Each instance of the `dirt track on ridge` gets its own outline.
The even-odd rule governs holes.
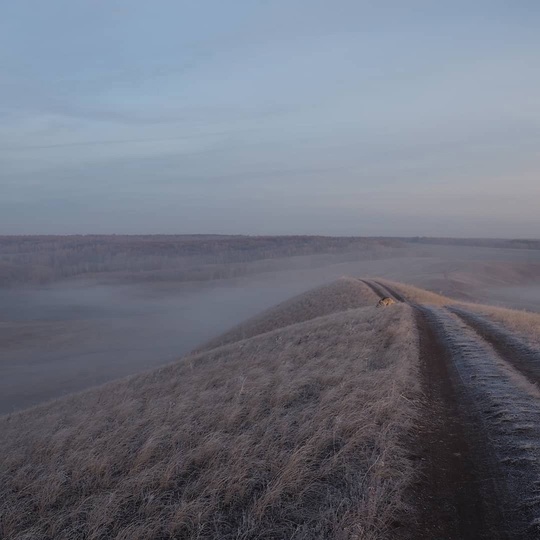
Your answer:
[[[420,512],[416,531],[412,538],[439,539],[507,539],[503,532],[504,520],[499,509],[501,505],[496,488],[492,483],[494,462],[485,449],[486,437],[481,426],[466,413],[458,378],[452,368],[451,352],[439,338],[427,312],[418,307],[415,311],[420,341],[420,353],[421,381],[424,398],[424,415],[415,438],[423,459],[424,475],[417,489]]]
[[[407,303],[403,296],[384,285],[380,283],[375,281],[367,280],[361,279],[363,280],[358,280],[371,289],[379,298],[389,297],[394,299],[395,301]]]
[[[540,351],[512,335],[509,331],[479,315],[463,309],[450,307],[450,311],[454,313],[473,329],[496,350],[498,354],[512,364],[512,366],[523,374],[532,382],[536,384],[540,384]]]
[[[414,454],[411,458],[417,460],[423,472],[411,496],[419,512],[414,525],[408,524],[404,533],[407,538],[432,540],[493,539],[507,540],[540,538],[538,527],[540,512],[540,446],[540,392],[532,382],[540,381],[540,364],[531,363],[531,359],[540,359],[540,353],[509,333],[499,332],[486,321],[474,319],[474,314],[460,313],[452,308],[425,306],[407,302],[400,293],[377,281],[361,280],[380,297],[388,296],[413,306],[419,334],[421,380],[424,398],[422,415],[412,443]]]

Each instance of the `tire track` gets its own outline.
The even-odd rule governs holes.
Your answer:
[[[448,309],[474,330],[486,341],[491,345],[500,356],[512,364],[512,366],[528,378],[532,383],[540,385],[540,350],[533,347],[514,335],[501,325],[489,320],[478,314],[456,307],[449,307]]]
[[[498,511],[499,501],[494,492],[484,489],[482,482],[487,475],[479,466],[479,451],[485,442],[464,418],[461,395],[455,373],[451,372],[452,361],[451,352],[439,338],[429,315],[429,310],[418,307],[415,311],[419,337],[421,384],[424,397],[423,407],[424,411],[414,436],[413,445],[419,459],[423,473],[412,494],[416,507],[420,509],[416,524],[411,529],[409,538],[416,540],[427,540],[438,539],[455,540],[506,539],[500,532],[502,519]]]
[[[425,412],[416,433],[413,448],[417,449],[424,473],[414,491],[420,513],[410,538],[420,539],[473,540],[530,540],[540,538],[540,391],[535,383],[540,383],[540,353],[500,326],[478,315],[456,307],[439,307],[420,305],[406,300],[399,292],[375,280],[362,280],[378,297],[389,296],[414,308],[419,336],[420,363]]]
[[[377,281],[364,279],[359,279],[359,281],[363,283],[367,286],[380,298],[388,297],[392,298],[397,302],[404,303],[408,303],[402,295],[398,293],[394,290],[387,286]]]
[[[424,397],[424,413],[417,428],[412,445],[414,452],[412,459],[418,460],[423,472],[412,494],[419,512],[416,523],[408,529],[406,536],[412,540],[507,540],[506,534],[502,533],[504,521],[499,509],[501,505],[496,491],[484,481],[491,476],[491,469],[484,466],[487,461],[482,455],[486,442],[476,426],[467,420],[463,410],[463,403],[456,374],[450,370],[453,362],[451,351],[440,338],[436,327],[430,317],[429,309],[407,301],[397,291],[377,281],[360,280],[381,298],[388,296],[399,302],[409,304],[414,309],[419,337],[421,385]]]
[[[465,466],[473,465],[471,481],[464,489],[479,492],[482,510],[476,522],[480,529],[475,535],[462,538],[488,538],[531,539],[540,537],[540,394],[539,389],[500,356],[494,347],[481,337],[465,322],[447,309],[424,306],[417,309],[424,313],[427,323],[435,334],[435,339],[443,349],[442,356],[447,368],[447,374],[441,371],[439,385],[447,385],[453,388],[449,399],[455,402],[460,423],[469,443]],[[432,454],[428,459],[436,467],[440,457]],[[430,470],[427,475],[430,482],[437,482],[437,476]],[[456,514],[454,519],[463,520],[463,516]],[[463,537],[447,535],[443,538],[459,538]],[[440,440],[446,444],[447,437]],[[445,401],[451,410],[452,404]]]
[[[364,284],[376,295],[381,299],[388,295],[378,286],[373,282],[369,280],[363,279],[361,279],[357,280]]]
[[[385,291],[389,294],[386,294],[391,297],[398,302],[405,303],[409,303],[403,296],[392,288],[385,284],[385,285],[377,281],[373,282],[384,291]]]

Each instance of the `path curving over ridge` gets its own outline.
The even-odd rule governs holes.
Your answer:
[[[416,521],[406,536],[412,539],[477,540],[532,540],[540,537],[540,391],[535,383],[540,382],[540,353],[506,330],[476,314],[451,306],[437,307],[409,302],[394,288],[375,280],[361,280],[380,297],[387,296],[410,305],[414,309],[419,339],[421,381],[424,398],[422,415],[412,445],[417,451],[411,458],[417,460],[423,472],[412,494],[419,512]]]

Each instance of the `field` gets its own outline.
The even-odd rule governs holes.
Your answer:
[[[0,327],[3,348],[13,360],[24,358],[22,345],[52,352],[63,350],[87,350],[90,337],[102,334],[104,350],[121,328],[133,339],[134,365],[127,350],[123,362],[138,373],[0,417],[0,538],[23,539],[119,539],[235,538],[235,539],[533,539],[540,535],[540,314],[477,302],[502,287],[535,287],[536,254],[534,249],[514,249],[513,262],[508,260],[508,247],[433,246],[421,242],[422,255],[386,253],[362,260],[336,261],[331,257],[320,268],[285,268],[238,281],[206,284],[196,292],[185,284],[136,285],[76,282],[78,293],[68,292],[72,302],[57,302],[51,316],[34,320],[25,315],[41,306],[45,314],[53,308],[27,286],[28,304],[23,310],[20,300],[23,289],[4,290],[14,310]],[[189,343],[181,359],[163,358],[153,365],[137,362],[136,352],[151,334],[144,334],[130,316],[153,325],[153,333],[181,308],[195,315],[178,342]],[[23,374],[55,367],[47,358],[33,359],[27,350],[27,365],[18,365],[14,360],[6,374],[18,373],[23,388]],[[440,277],[428,268],[446,266],[448,288],[461,287],[453,298],[433,285],[427,291],[419,282],[439,283]],[[66,283],[50,285],[39,291],[66,295]],[[105,318],[99,310],[104,309],[98,293],[109,301],[112,290],[120,295],[108,304]],[[96,301],[83,304],[72,299],[83,290]],[[201,334],[192,335],[197,322],[214,319]],[[381,297],[394,298],[391,307],[375,307]],[[371,269],[332,280],[347,269]],[[444,261],[447,248],[463,257]],[[407,284],[393,277],[399,273],[413,277]],[[90,355],[88,369],[103,367]],[[411,246],[385,247],[384,250],[411,250]],[[158,341],[147,342],[149,354]],[[387,268],[376,278],[375,268]],[[159,338],[167,342],[167,327]]]
[[[537,454],[539,447],[540,395],[535,385],[540,379],[539,316],[454,301],[417,288],[383,280],[346,278],[296,297],[244,323],[169,366],[2,418],[2,538],[534,538],[538,531]],[[389,308],[374,307],[381,295],[393,297],[397,303]]]
[[[248,339],[223,338],[228,344],[187,356],[176,364],[7,417],[2,420],[1,535],[8,538],[278,538],[351,537],[376,538],[395,523],[407,505],[403,488],[415,472],[404,445],[417,411],[417,343],[408,305],[387,312],[371,307],[376,296],[353,280],[345,280],[311,295],[308,321],[294,322],[290,317],[306,304],[306,296],[288,304],[281,318],[271,312],[261,333],[255,333],[253,323],[247,325]],[[358,300],[340,312],[333,295],[348,288]]]

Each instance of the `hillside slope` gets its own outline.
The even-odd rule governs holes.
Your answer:
[[[334,282],[306,292],[281,303],[246,321],[222,335],[212,340],[198,349],[199,351],[208,350],[223,345],[235,342],[294,324],[345,310],[376,305],[378,298],[369,287],[357,279],[344,277]]]
[[[114,383],[0,419],[0,537],[14,539],[47,539],[264,538],[391,538],[406,507],[404,493],[414,474],[413,464],[408,457],[407,443],[418,410],[417,339],[409,305],[387,310],[372,308],[348,309],[356,303],[343,291],[345,311],[280,328],[245,340],[186,357],[174,365]],[[271,320],[295,321],[292,311],[274,312]],[[315,306],[315,296],[306,297]],[[325,312],[314,307],[312,314]]]
[[[0,537],[19,540],[41,539],[311,539],[412,540],[437,538],[487,540],[537,539],[540,532],[540,507],[536,480],[540,472],[540,321],[536,315],[461,302],[402,284],[376,279],[347,278],[292,299],[260,315],[172,365],[120,381],[0,419]],[[397,303],[387,308],[373,307],[379,297],[392,296]]]

